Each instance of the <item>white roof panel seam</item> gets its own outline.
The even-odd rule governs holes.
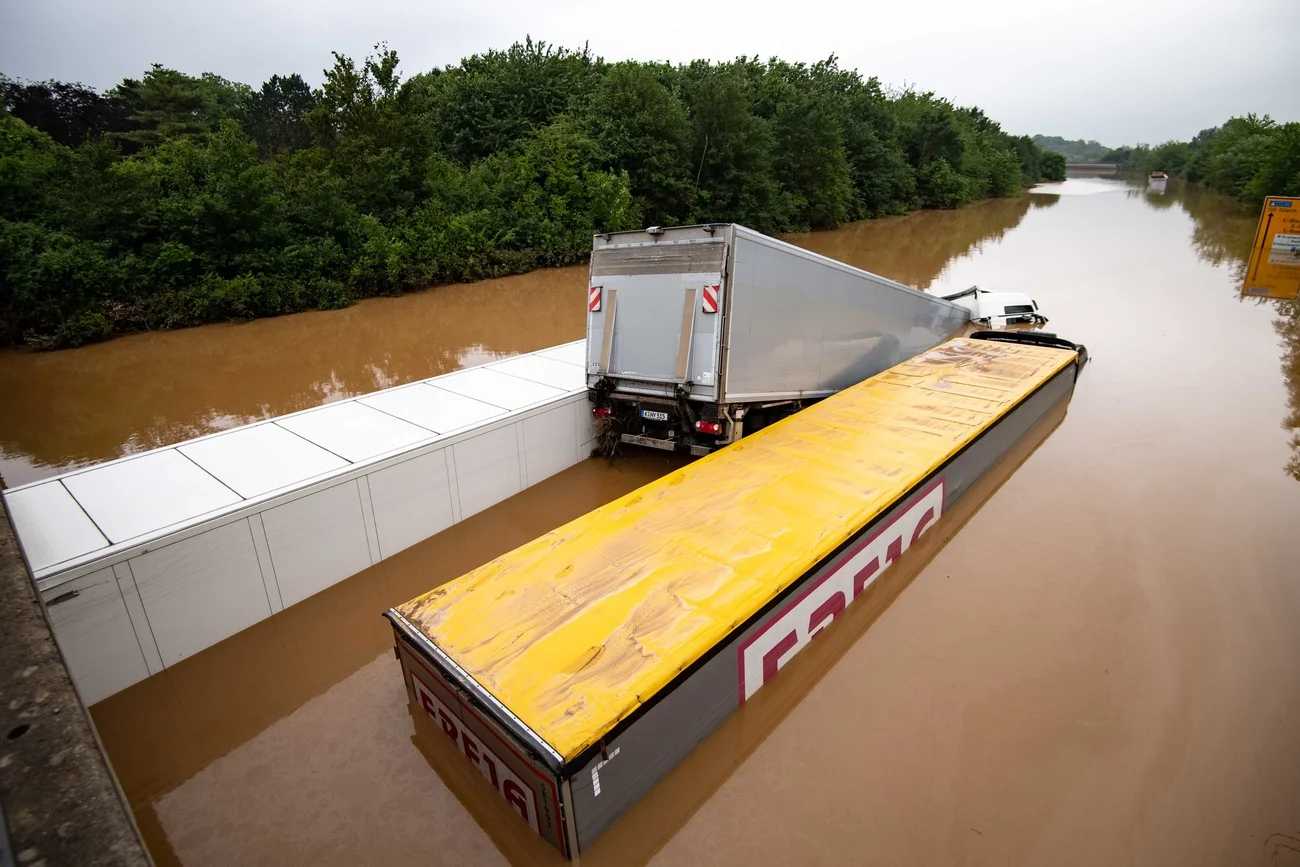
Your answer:
[[[106,544],[100,547],[107,547],[111,544],[106,533],[104,531],[76,497],[60,479],[57,483],[62,487],[80,511],[91,523],[104,539]]]
[[[240,494],[184,452],[174,446],[171,450],[175,452],[201,470],[207,475],[242,501],[248,499]]]
[[[361,405],[392,418],[420,428],[430,432],[432,438],[442,436],[443,432],[438,431],[410,419],[402,417],[367,403]],[[419,385],[425,383],[421,382],[412,385]]]
[[[422,383],[440,392],[453,395],[458,398],[466,399],[492,407],[504,413],[514,411],[507,407],[503,406],[481,398],[471,397],[449,389],[440,387],[431,383]],[[439,433],[446,433],[445,430]]]
[[[170,445],[149,449],[109,460],[97,462],[74,468],[62,473],[14,486],[5,490],[6,494],[73,477],[109,466],[126,463],[164,451],[174,449],[228,434],[235,431],[267,425],[284,419],[328,408],[332,404],[324,404],[271,418],[261,418],[224,430],[219,430]],[[419,384],[433,384],[441,379],[469,371],[482,369],[507,359],[498,359],[458,370],[411,382],[352,396],[332,403],[355,402]],[[579,339],[544,349],[509,357],[516,358],[529,356],[550,357],[545,354],[585,344],[586,338]],[[579,366],[585,367],[585,362],[578,362]]]
[[[297,438],[302,440],[310,445],[317,447],[342,460],[349,464],[356,463],[322,444],[308,438],[285,426],[273,420],[272,424]]]
[[[314,493],[322,487],[336,482],[335,474],[326,474],[317,479],[308,480],[294,491],[272,491],[232,503],[178,522],[172,522],[112,544],[107,549],[98,549],[35,571],[39,589],[45,590],[87,574],[87,570],[101,567],[91,565],[95,558],[112,558],[115,563],[157,548],[148,547],[154,542],[162,541],[164,547],[195,534],[205,522],[217,520],[223,523],[257,516],[257,511],[273,501],[278,505]],[[444,448],[441,442],[454,443],[474,433],[474,425],[470,424],[411,446],[412,454],[428,449]],[[409,458],[387,455],[344,466],[337,471],[345,481],[349,474],[369,472]],[[481,420],[483,425],[497,427],[517,423],[517,418],[531,416],[539,407],[529,407]],[[35,484],[46,484],[53,480],[44,480]],[[572,398],[576,393],[570,393],[562,397]],[[149,453],[172,450],[164,448]]]
[[[530,415],[549,401],[584,391],[585,385],[567,389],[559,370],[583,371],[584,363],[578,354],[585,342],[581,339],[528,353],[523,353],[406,384],[348,397],[335,405],[355,404],[407,425],[406,437],[421,432],[429,435],[378,454],[349,458],[336,450],[345,439],[329,447],[311,437],[318,431],[327,431],[328,421],[317,422],[316,431],[304,424],[302,433],[279,422],[298,416],[329,411],[329,403],[276,417],[259,419],[177,443],[81,467],[2,492],[6,502],[24,491],[59,483],[56,489],[66,501],[56,535],[64,550],[46,552],[41,558],[58,557],[54,562],[31,563],[40,586],[62,574],[76,576],[99,558],[117,558],[127,550],[142,549],[215,519],[247,510],[262,501],[276,500],[299,487],[312,488],[335,475],[385,463],[409,450],[436,448],[440,439],[455,442],[483,424],[496,426],[519,414]],[[320,458],[339,465],[263,492],[243,494],[202,462],[211,445],[196,457],[187,453],[192,445],[259,429],[267,431],[243,443],[245,450],[271,432],[316,451]],[[388,410],[365,401],[424,384],[437,396],[432,403],[434,416],[423,405],[424,425],[398,414],[402,407],[388,402]],[[552,369],[542,381],[497,368],[503,362],[531,372]],[[91,545],[84,553],[70,554],[68,543],[76,536],[73,523],[81,523],[82,546]],[[369,427],[348,417],[353,437],[365,436]],[[163,458],[168,451],[179,454],[185,464],[169,463]],[[443,397],[462,403],[444,410],[438,407]],[[48,522],[56,515],[43,506],[39,518]],[[467,415],[490,411],[492,416],[467,420]],[[106,533],[101,521],[111,524],[117,540]],[[145,497],[157,486],[164,498]],[[302,454],[289,446],[293,464]],[[197,467],[201,472],[193,476],[183,467]],[[437,430],[427,423],[436,419],[443,421]],[[239,453],[223,454],[223,460],[235,459]],[[550,357],[568,352],[573,359]],[[180,517],[195,506],[203,510]],[[151,518],[145,528],[139,520]],[[528,365],[530,357],[541,363]],[[91,505],[100,518],[91,515]]]

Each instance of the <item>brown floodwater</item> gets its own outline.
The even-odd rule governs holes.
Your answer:
[[[129,336],[83,348],[50,353],[22,350],[0,351],[0,394],[5,395],[5,412],[0,415],[0,478],[10,487],[141,450],[156,448],[246,423],[582,338],[585,332],[585,266],[539,271],[525,275],[445,287],[395,298],[368,299],[348,309]],[[837,248],[818,250],[922,288],[928,287],[949,262],[1012,229],[1041,197],[989,201],[963,210],[921,214],[869,224],[869,238],[855,225],[834,234],[796,237],[802,243],[839,238]]]
[[[0,394],[5,395],[5,412],[0,415],[0,476],[10,488],[76,467],[171,444],[216,431],[581,338],[585,328],[585,267],[572,267],[460,285],[392,298],[367,299],[347,309],[127,336],[106,343],[51,353],[22,350],[0,351]]]
[[[938,292],[980,285],[1032,294],[1060,334],[1087,344],[1092,356],[1066,415],[1049,419],[874,591],[787,668],[762,701],[749,702],[581,858],[595,864],[1300,864],[1300,443],[1300,319],[1292,305],[1240,300],[1239,279],[1255,221],[1222,198],[1172,182],[1162,195],[1122,181],[1086,179],[1050,191],[947,213],[918,214],[793,238],[811,248]],[[95,706],[91,712],[159,864],[556,864],[555,852],[529,832],[408,705],[382,611],[669,470],[665,457],[642,455],[615,465],[589,460]],[[582,270],[566,270],[364,303],[350,310],[132,338],[69,353],[0,355],[7,406],[0,435],[8,473],[37,473],[366,390],[581,336],[581,305]],[[65,429],[83,415],[95,421],[86,432]]]

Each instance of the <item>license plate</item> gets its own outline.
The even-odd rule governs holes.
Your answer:
[[[640,414],[644,419],[656,421],[666,421],[670,418],[667,412],[643,409]]]

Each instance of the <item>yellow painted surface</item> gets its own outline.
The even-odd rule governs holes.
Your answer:
[[[1075,357],[1071,351],[957,338],[593,511],[397,609],[568,761],[595,742],[803,574]]]
[[[1289,299],[1300,297],[1300,198],[1270,197],[1265,200],[1242,290],[1244,296]]]

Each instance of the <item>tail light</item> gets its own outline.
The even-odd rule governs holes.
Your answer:
[[[611,408],[603,406],[597,406],[592,411],[594,418],[605,418],[611,415]]]
[[[695,428],[697,432],[706,434],[719,435],[723,432],[721,422],[701,420],[695,423]]]

